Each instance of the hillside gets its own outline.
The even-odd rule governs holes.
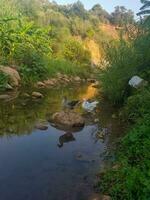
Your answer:
[[[115,28],[117,26],[122,26],[126,23],[131,23],[133,20],[133,13],[122,7],[115,8],[115,10],[111,15],[98,4],[94,5],[90,10],[86,10],[81,2],[79,1],[69,5],[60,5],[55,2],[50,2],[47,0],[32,0],[28,1],[24,0],[8,0],[10,1],[0,0],[1,7],[0,10],[0,65],[16,66],[25,84],[47,78],[50,76],[54,76],[57,74],[57,70],[61,68],[61,73],[71,73],[77,69],[77,74],[85,74],[85,72],[90,72],[91,65],[98,65],[104,54],[104,46],[112,41],[118,39],[118,34]],[[5,85],[8,81],[6,76],[1,74],[1,85]],[[121,13],[120,21],[117,21]]]

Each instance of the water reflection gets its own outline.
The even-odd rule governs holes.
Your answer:
[[[39,91],[44,94],[44,99],[36,101],[31,98],[25,98],[24,93],[26,92],[31,93],[29,88],[19,94],[18,98],[8,102],[0,102],[0,158],[0,200],[9,200],[13,197],[17,200],[65,200],[80,200],[78,199],[87,200],[93,192],[93,184],[96,171],[103,165],[103,156],[101,156],[114,138],[120,134],[119,125],[111,117],[113,111],[109,105],[101,103],[96,113],[91,115],[85,113],[86,124],[83,129],[73,130],[65,130],[61,127],[57,127],[53,124],[49,123],[52,114],[61,110],[61,101],[63,96],[66,96],[70,99],[95,98],[96,93],[95,88],[86,85],[84,86],[76,87],[70,86],[67,88],[44,90]],[[109,127],[111,124],[111,133],[102,141],[97,138],[97,134],[100,128]],[[37,123],[46,122],[48,128],[43,131],[38,129]],[[77,112],[83,113],[82,109],[78,107]],[[100,118],[99,123],[95,122],[94,118]]]
[[[29,92],[31,90],[27,88],[25,91],[20,93],[17,98],[9,102],[5,102],[1,101],[0,108],[0,136],[5,135],[10,136],[13,134],[20,135],[27,134],[31,134],[34,129],[36,121],[38,120],[45,119],[47,115],[48,116],[49,116],[56,112],[61,110],[61,101],[64,95],[70,98],[71,99],[81,99],[82,95],[84,93],[87,97],[89,93],[91,97],[91,89],[87,89],[92,87],[90,86],[84,86],[82,87],[69,87],[58,89],[43,90],[39,91],[44,94],[45,98],[41,100],[34,100],[31,98],[26,98],[24,97],[24,93]],[[95,92],[92,94],[95,95]],[[92,89],[95,90],[95,88]]]
[[[58,147],[61,148],[65,145],[63,144],[66,143],[72,142],[76,140],[74,136],[71,132],[69,132],[65,133],[65,134],[60,136],[59,138],[59,142]]]

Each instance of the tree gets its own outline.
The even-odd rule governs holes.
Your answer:
[[[84,6],[81,1],[78,0],[78,1],[70,5],[68,5],[68,10],[69,10],[68,14],[70,15],[77,16],[81,18],[86,19],[88,16],[87,12],[84,7]]]
[[[138,17],[140,15],[150,14],[150,10],[147,8],[150,8],[150,1],[148,0],[141,0],[141,3],[144,4],[140,9],[141,10],[138,14],[137,12]]]
[[[91,14],[97,16],[98,17],[100,21],[105,22],[106,20],[109,21],[110,17],[110,16],[107,11],[106,11],[102,8],[100,4],[95,4],[97,5],[94,5],[90,11]]]
[[[65,59],[69,60],[75,63],[85,65],[90,65],[91,57],[90,52],[84,48],[82,44],[76,40],[73,39],[71,40],[66,41],[64,48],[64,51],[63,51]]]
[[[115,11],[111,14],[112,16],[112,20],[111,20],[113,24],[117,25],[122,26],[133,23],[134,21],[134,14],[132,10],[128,10],[123,6],[117,6],[116,8],[115,6]]]

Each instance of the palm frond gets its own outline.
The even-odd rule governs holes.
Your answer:
[[[142,5],[143,4],[149,1],[147,0],[141,0]]]
[[[146,10],[142,11],[138,13],[137,12],[137,16],[148,14],[150,14],[150,10]]]
[[[146,3],[139,9],[142,10],[143,10],[149,7],[150,7],[150,1],[146,1]]]

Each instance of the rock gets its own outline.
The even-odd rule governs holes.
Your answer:
[[[101,200],[100,194],[93,193],[95,194],[91,194],[93,195],[89,198],[87,199],[90,200]]]
[[[18,87],[21,80],[20,76],[17,70],[13,68],[10,67],[0,66],[0,71],[9,76],[9,82],[11,86]]]
[[[0,95],[0,100],[8,100],[12,97],[10,95],[4,94],[5,95]]]
[[[40,122],[36,124],[35,127],[36,129],[43,130],[44,131],[48,129],[48,125],[44,123]]]
[[[103,195],[101,199],[102,200],[111,200],[111,197],[107,195]]]
[[[112,119],[116,119],[117,118],[116,114],[112,114]]]
[[[98,117],[97,119],[94,119],[95,124],[96,123],[100,122],[99,121]]]
[[[103,128],[96,134],[99,139],[104,139],[107,133],[108,133],[108,129],[107,128]]]
[[[6,84],[5,89],[9,90],[13,90],[13,88],[10,84]]]
[[[92,196],[87,199],[89,200],[101,200],[100,194],[97,194],[95,193],[91,195]]]
[[[97,81],[91,85],[93,86],[91,87],[98,88],[99,86],[99,82]]]
[[[55,84],[54,80],[47,79],[49,80],[45,80],[44,83],[45,85],[50,86],[55,86]]]
[[[28,93],[24,93],[23,96],[27,98],[30,98],[30,95]]]
[[[39,92],[32,92],[32,97],[35,98],[43,98],[44,97],[43,94],[42,94]]]
[[[22,106],[26,106],[28,104],[26,102],[22,102],[21,104]]]
[[[64,126],[72,128],[79,127],[83,127],[85,123],[84,118],[79,114],[75,112],[71,111],[70,112],[68,111],[62,111],[57,113],[56,113],[52,116],[52,120],[57,124],[60,124]]]
[[[143,79],[138,76],[134,76],[129,80],[128,84],[132,87],[137,89],[143,86],[147,85],[147,82]]]
[[[79,82],[81,82],[81,78],[77,76],[75,78],[74,76],[74,81]]]
[[[117,170],[121,167],[119,166],[121,165],[117,164],[113,166],[112,169]]]
[[[58,78],[62,78],[63,75],[62,74],[58,72],[57,75]]]
[[[38,83],[37,81],[37,87],[42,88],[46,87],[45,83],[39,81]]]
[[[63,80],[67,83],[71,82],[70,81],[69,78],[63,78]]]
[[[92,83],[96,83],[96,80],[94,79],[87,79],[87,82]]]

